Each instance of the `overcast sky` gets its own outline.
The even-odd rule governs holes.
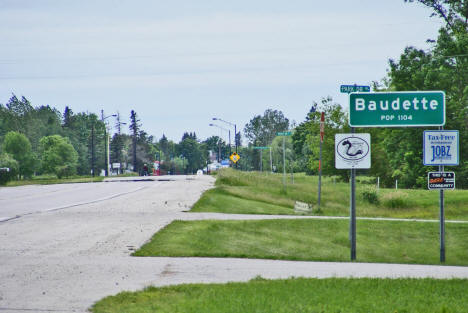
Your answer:
[[[291,120],[302,122],[314,101],[329,96],[347,108],[347,96],[338,92],[341,84],[369,84],[386,76],[389,58],[397,59],[408,44],[427,50],[426,38],[436,39],[440,23],[437,18],[430,18],[431,11],[418,3],[406,3],[402,0],[320,1],[238,0],[234,1],[86,0],[0,0],[0,103],[6,103],[13,93],[28,98],[34,106],[49,105],[62,111],[68,104],[75,113],[86,111],[100,115],[102,108],[107,116],[120,112],[124,121],[128,121],[132,109],[136,111],[146,132],[158,138],[164,134],[178,143],[184,131],[195,132],[200,139],[220,134],[220,130],[208,125],[215,116],[236,124],[239,131],[253,117],[270,108],[280,110]]]

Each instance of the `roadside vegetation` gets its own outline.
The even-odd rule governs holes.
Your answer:
[[[34,176],[29,179],[19,180],[13,180],[6,183],[5,187],[11,187],[27,185],[43,185],[54,184],[75,183],[102,182],[105,177],[99,176],[94,177],[90,176],[75,176],[64,178],[59,179],[54,175],[42,175],[40,176]]]
[[[466,294],[468,280],[404,279],[344,279],[340,278],[314,279],[297,278],[284,280],[269,280],[257,278],[245,283],[209,284],[190,284],[158,288],[150,287],[138,292],[123,292],[117,295],[108,297],[96,303],[91,309],[92,313],[162,312],[196,312],[213,313],[246,312],[267,313],[344,312],[348,313],[359,312],[403,312],[420,313],[465,312],[468,305]]]
[[[288,174],[286,191],[283,189],[282,174],[236,171],[229,168],[218,172],[215,188],[207,191],[193,207],[191,212],[213,212],[247,214],[274,214],[285,215],[305,214],[293,212],[295,201],[305,202],[314,207],[310,215],[349,216],[349,183],[339,181],[338,177],[323,177],[322,182],[321,211],[317,212],[318,182],[317,176],[308,176],[302,173],[294,175],[294,183],[292,183],[292,176]],[[383,188],[377,189],[375,185],[375,178],[362,176],[357,178],[357,201],[356,208],[358,217],[382,217],[405,218],[438,219],[439,209],[439,193],[434,191],[415,189],[396,189]],[[447,219],[460,220],[468,220],[468,190],[453,190],[445,192],[445,213]]]
[[[175,221],[154,235],[150,241],[135,252],[133,256],[205,257],[228,257],[291,260],[316,261],[334,261],[349,262],[349,220],[283,219],[269,220],[217,221],[213,220],[195,221]],[[358,220],[357,225],[357,262],[432,264],[439,264],[439,246],[438,223]],[[446,223],[446,265],[468,265],[468,223]]]

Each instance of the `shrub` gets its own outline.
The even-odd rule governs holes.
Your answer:
[[[361,192],[361,196],[363,199],[365,201],[372,204],[377,204],[380,202],[379,199],[377,191],[375,188],[366,188]]]
[[[18,162],[14,159],[13,159],[11,155],[5,153],[0,155],[0,169],[0,181],[0,185],[6,185],[7,182],[11,180],[15,177],[17,177],[19,170],[19,166]]]

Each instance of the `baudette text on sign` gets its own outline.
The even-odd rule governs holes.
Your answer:
[[[350,96],[350,125],[354,127],[362,126],[373,127],[398,126],[442,126],[445,122],[445,97],[443,92],[399,92],[385,93],[352,93]]]

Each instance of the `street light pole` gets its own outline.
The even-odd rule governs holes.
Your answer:
[[[236,153],[238,152],[237,149],[237,138],[236,140],[237,133],[236,124],[232,123],[228,121],[226,121],[222,119],[214,117],[212,120],[218,120],[225,123],[230,125],[232,127],[233,125],[234,129],[234,133],[235,149]],[[229,139],[230,145],[231,147],[230,135],[229,133]]]
[[[121,113],[117,112],[116,117],[116,124],[118,137],[117,140],[117,144],[118,146],[116,150],[117,152],[117,160],[119,164],[119,171],[118,169],[119,174],[123,174],[122,157],[122,144],[121,129],[121,125],[125,125],[128,123],[122,122],[120,120],[120,114]]]
[[[211,124],[213,123],[209,124],[209,126],[211,126],[216,127],[220,129],[220,136],[219,147],[218,162],[220,162],[220,158],[219,157],[221,153],[221,146],[220,146],[222,134],[222,130],[228,131],[229,133],[229,138],[230,136],[230,131],[227,129],[220,126],[216,124]],[[229,145],[230,143],[230,137],[229,139]]]
[[[107,125],[105,122],[106,119],[110,117],[114,117],[118,115],[116,114],[110,115],[106,117],[104,115],[104,110],[101,110],[101,119],[104,124],[105,129],[104,127],[105,146],[105,176],[110,176],[108,175],[109,165],[109,139],[107,131]]]

